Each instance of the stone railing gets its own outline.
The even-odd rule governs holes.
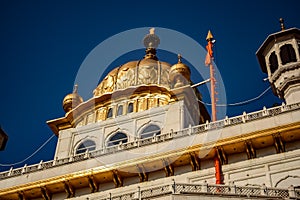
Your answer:
[[[245,111],[242,115],[229,118],[225,116],[225,119],[214,122],[203,124],[185,129],[178,131],[173,131],[168,133],[157,135],[151,138],[139,139],[125,143],[109,147],[106,147],[102,149],[84,153],[69,157],[69,158],[58,159],[50,161],[45,162],[41,161],[40,163],[28,166],[26,164],[24,167],[13,169],[12,167],[9,171],[1,172],[0,175],[0,180],[2,179],[36,171],[50,168],[84,160],[121,151],[153,144],[183,137],[187,137],[191,135],[204,133],[205,132],[211,130],[224,128],[225,127],[237,125],[253,121],[278,115],[300,109],[300,103],[289,105],[283,104],[277,107],[266,109],[265,106],[262,110],[246,114]]]
[[[128,193],[119,194],[117,189],[113,192],[108,193],[104,194],[94,194],[89,197],[83,199],[96,200],[136,200],[147,199],[155,197],[164,196],[174,194],[178,195],[181,194],[187,195],[189,194],[196,195],[194,194],[203,195],[216,195],[226,197],[239,197],[237,198],[245,197],[248,199],[260,197],[260,198],[293,199],[300,199],[300,190],[295,189],[292,185],[286,189],[266,187],[265,185],[259,186],[237,186],[233,184],[229,185],[220,185],[208,184],[205,182],[201,184],[197,184],[177,183],[173,182],[173,183],[147,188],[143,188],[139,187],[134,191],[128,191]]]

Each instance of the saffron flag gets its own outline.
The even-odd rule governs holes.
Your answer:
[[[207,66],[211,64],[211,58],[208,52],[207,52],[205,60],[205,65]]]
[[[210,41],[208,41],[208,43],[206,47],[207,51],[207,54],[205,60],[205,65],[207,66],[211,64],[213,57],[213,49],[212,51],[213,43]]]

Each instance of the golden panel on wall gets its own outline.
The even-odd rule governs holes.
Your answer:
[[[159,101],[159,106],[163,106],[168,104],[168,100],[165,98],[160,97],[158,101]]]
[[[138,112],[138,99],[135,99],[133,103],[133,112]]]
[[[108,109],[104,108],[101,108],[98,110],[97,121],[102,121],[106,119],[106,110]]]
[[[141,98],[139,99],[138,100],[138,111],[142,111],[147,110],[147,99],[145,98]]]
[[[94,113],[91,113],[87,115],[87,124],[93,123],[94,121]]]
[[[158,101],[157,103],[158,99],[154,97],[150,97],[148,100],[148,106],[149,110],[151,108],[157,107],[158,105]]]

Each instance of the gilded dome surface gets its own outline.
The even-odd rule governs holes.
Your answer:
[[[65,96],[63,100],[63,108],[65,112],[68,112],[78,105],[83,102],[83,101],[82,97],[78,94],[77,89],[78,91],[78,86],[76,85],[75,84],[73,93],[71,93]]]
[[[146,35],[143,41],[146,48],[146,54],[143,59],[136,61],[132,61],[125,64],[110,71],[104,79],[100,83],[94,91],[94,96],[100,96],[104,94],[112,93],[119,90],[123,90],[130,87],[136,87],[148,85],[153,85],[163,87],[169,90],[180,86],[186,85],[190,83],[190,71],[189,67],[181,62],[181,55],[178,55],[178,63],[172,66],[166,62],[159,61],[156,55],[156,49],[160,43],[160,39],[158,37],[154,32],[154,28],[150,29],[150,33]]]
[[[178,63],[172,66],[170,70],[169,78],[171,83],[174,83],[173,88],[174,86],[174,88],[183,86],[187,84],[190,84],[190,76],[191,72],[189,67],[186,64],[182,63],[181,58],[182,58],[180,54],[178,56]]]
[[[145,85],[156,85],[170,89],[169,73],[171,66],[171,64],[157,60],[156,57],[145,57],[144,59],[137,61],[132,61],[125,64],[110,71],[104,79],[100,83],[94,91],[94,96],[99,96],[104,94],[111,93],[115,91],[125,89],[129,87],[135,87]]]

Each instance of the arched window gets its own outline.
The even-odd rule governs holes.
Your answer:
[[[287,63],[294,62],[296,62],[296,58],[295,51],[291,44],[287,44],[283,45],[280,49],[280,54],[281,60],[283,65]]]
[[[107,114],[107,118],[111,118],[113,115],[113,109],[111,108],[109,108]]]
[[[84,152],[88,151],[92,151],[96,149],[96,145],[94,141],[90,140],[86,140],[80,144],[76,150],[76,154],[86,153]]]
[[[133,111],[133,103],[130,103],[128,104],[127,113],[132,113]]]
[[[148,126],[144,129],[140,135],[140,136],[142,139],[145,138],[153,137],[155,135],[159,135],[161,132],[160,127],[156,125],[150,125]]]
[[[121,132],[118,132],[112,136],[109,140],[107,144],[107,146],[112,146],[120,144],[120,142],[125,143],[127,143],[128,140],[127,135]]]
[[[123,115],[123,105],[120,105],[118,108],[117,112],[117,116]]]
[[[272,52],[269,58],[270,67],[271,73],[273,73],[278,69],[278,65],[277,54],[276,56],[275,52]]]

